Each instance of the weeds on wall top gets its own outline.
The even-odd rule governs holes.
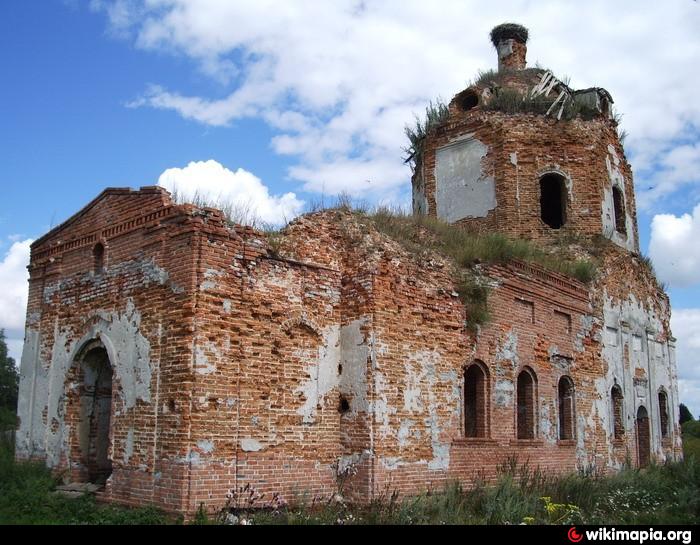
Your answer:
[[[435,102],[431,101],[426,108],[425,116],[422,118],[416,115],[414,125],[407,125],[404,130],[409,142],[409,146],[402,148],[405,154],[404,163],[410,163],[413,167],[420,162],[426,135],[435,127],[443,123],[449,117],[449,111],[448,107],[439,97]]]
[[[551,271],[561,273],[586,283],[592,281],[598,269],[593,261],[578,258],[563,248],[558,248],[551,254],[526,240],[511,239],[500,233],[478,233],[431,217],[410,214],[403,210],[379,206],[373,210],[353,211],[360,218],[368,219],[376,229],[399,243],[410,253],[420,258],[430,252],[435,251],[451,259],[456,265],[453,278],[455,290],[466,307],[468,319],[467,325],[471,329],[488,322],[490,318],[488,310],[489,279],[480,272],[480,265],[506,264],[514,259],[537,264]],[[348,204],[344,202],[343,209],[352,211]]]

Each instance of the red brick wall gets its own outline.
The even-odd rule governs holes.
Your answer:
[[[154,187],[139,191],[107,190],[84,210],[32,245],[27,331],[39,339],[35,350],[26,344],[21,368],[23,405],[34,405],[28,410],[20,409],[21,426],[18,435],[18,457],[43,456],[57,470],[70,469],[73,476],[81,475],[79,450],[76,446],[76,404],[68,402],[79,385],[73,359],[87,341],[101,339],[109,348],[111,363],[114,367],[111,441],[113,472],[103,496],[118,501],[137,504],[153,502],[167,509],[181,510],[188,467],[178,461],[189,433],[190,394],[187,384],[192,382],[190,333],[193,325],[193,294],[195,290],[191,246],[197,229],[187,207],[172,207],[166,193]],[[98,241],[105,245],[104,273],[94,275],[92,249]],[[145,352],[133,351],[137,338]],[[144,372],[134,380],[135,366]],[[135,365],[132,360],[137,357],[148,358]]]
[[[488,152],[481,162],[482,172],[495,180],[497,206],[482,218],[466,218],[457,222],[477,230],[502,232],[512,236],[548,243],[557,241],[562,235],[571,234],[591,237],[604,234],[602,203],[606,197],[604,189],[610,193],[607,197],[612,206],[612,187],[605,159],[611,160],[610,145],[620,161],[619,169],[624,179],[626,212],[635,227],[628,235],[632,249],[638,249],[638,238],[632,174],[612,121],[604,119],[561,121],[535,114],[505,114],[476,108],[465,113],[452,108],[449,120],[431,132],[424,142],[422,159],[415,169],[413,182],[414,188],[425,194],[428,215],[436,216],[436,151],[468,133],[488,147]],[[569,186],[565,226],[559,230],[549,228],[540,217],[540,177],[549,172],[559,173],[565,177]]]
[[[663,376],[626,345],[614,359],[603,345],[612,310],[634,296],[637,301],[657,300],[656,306],[639,312],[660,317],[659,335],[648,342],[662,345],[668,338],[668,305],[641,262],[614,247],[605,255],[600,279],[591,286],[518,262],[481,271],[492,285],[488,303],[492,320],[472,334],[466,326],[465,308],[454,291],[452,265],[438,254],[415,255],[377,231],[365,220],[346,211],[327,211],[298,218],[272,243],[253,229],[227,226],[219,212],[172,205],[160,190],[146,189],[139,192],[109,191],[74,219],[33,246],[27,329],[38,334],[37,350],[24,349],[18,457],[44,456],[51,466],[81,475],[79,449],[75,450],[75,406],[68,401],[80,382],[70,363],[88,339],[105,343],[115,369],[111,436],[113,472],[102,497],[127,504],[154,503],[168,510],[192,513],[202,504],[212,510],[222,506],[230,489],[265,494],[257,506],[278,494],[287,502],[330,495],[341,486],[344,495],[363,502],[388,490],[411,494],[458,480],[467,485],[477,478],[491,478],[516,455],[520,462],[559,472],[585,467],[606,471],[636,450],[635,435],[631,427],[620,442],[612,441],[611,378],[637,384],[674,391],[674,376]],[[477,359],[487,368],[486,438],[464,437],[464,370]],[[516,430],[516,377],[526,366],[535,374],[534,439],[518,440]],[[558,383],[565,375],[574,383],[574,439],[558,440]],[[105,272],[94,276],[91,250],[98,239],[105,245]],[[679,456],[677,427],[669,440],[651,455]],[[632,386],[625,391],[625,417],[635,411]],[[34,399],[33,421],[29,410],[32,388],[48,396]],[[655,407],[647,406],[653,423]]]

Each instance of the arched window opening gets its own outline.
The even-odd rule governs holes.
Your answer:
[[[659,412],[661,432],[662,438],[667,438],[669,435],[669,418],[667,397],[666,392],[662,390],[658,394]]]
[[[101,274],[104,269],[104,247],[100,242],[94,246],[93,251],[93,269],[95,274]]]
[[[644,406],[640,406],[637,412],[636,425],[637,439],[638,461],[639,467],[645,467],[649,465],[651,455],[650,454],[650,431],[648,414],[646,409]]]
[[[468,111],[479,105],[479,97],[476,91],[469,89],[460,94],[457,100],[457,104],[461,111]]]
[[[519,374],[517,381],[517,439],[534,439],[536,432],[536,411],[535,407],[536,399],[536,379],[533,371],[527,368]]]
[[[611,399],[613,411],[613,417],[614,439],[622,439],[624,435],[623,404],[623,396],[622,391],[619,385],[614,385],[611,391]]]
[[[560,229],[566,222],[566,215],[567,193],[566,185],[564,177],[558,174],[551,173],[543,176],[540,180],[540,196],[541,218],[543,222],[553,229]]]
[[[574,387],[572,379],[568,376],[564,376],[559,380],[558,391],[559,423],[559,438],[562,440],[569,440],[574,439]]]
[[[626,224],[625,217],[626,219],[624,200],[623,194],[620,188],[614,185],[613,190],[613,197],[615,221],[615,228],[618,233],[625,235],[626,233]]]
[[[485,367],[479,363],[474,363],[469,366],[465,372],[464,383],[464,394],[465,436],[471,438],[484,437],[488,437],[488,373]]]

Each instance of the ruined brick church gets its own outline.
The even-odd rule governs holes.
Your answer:
[[[568,240],[584,258],[596,252],[597,274],[588,284],[527,261],[514,260],[480,267],[488,286],[489,320],[476,327],[455,289],[450,260],[438,252],[417,254],[348,211],[339,209],[307,214],[290,223],[274,241],[253,228],[230,224],[219,210],[174,202],[164,188],[106,189],[86,207],[32,244],[25,344],[22,355],[17,458],[40,458],[71,481],[101,483],[100,498],[129,505],[154,504],[168,511],[186,513],[223,506],[228,490],[245,486],[289,500],[338,491],[354,501],[367,501],[388,490],[410,495],[457,480],[468,486],[477,476],[494,477],[499,465],[513,456],[550,471],[612,471],[627,463],[639,466],[681,457],[674,339],[669,328],[670,302],[639,250],[633,179],[611,110],[613,99],[602,87],[575,91],[546,70],[526,67],[527,30],[506,24],[491,32],[500,67],[455,96],[442,118],[428,130],[413,161],[413,214],[429,216],[479,232],[497,232],[551,249]]]

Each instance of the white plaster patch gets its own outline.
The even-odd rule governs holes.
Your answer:
[[[514,391],[514,385],[512,381],[507,379],[502,379],[497,381],[496,381],[494,389],[494,402],[497,407],[504,408],[513,407]]]
[[[141,314],[135,307],[132,299],[128,298],[124,312],[113,312],[99,311],[86,318],[84,331],[77,332],[59,329],[57,320],[54,325],[53,345],[49,367],[42,361],[38,348],[38,334],[33,334],[29,329],[22,359],[22,389],[26,397],[20,402],[19,413],[22,423],[18,436],[18,452],[27,456],[45,454],[48,466],[52,467],[59,463],[62,454],[66,452],[69,431],[64,419],[66,376],[78,353],[90,340],[100,339],[107,350],[116,381],[121,387],[113,394],[121,398],[123,410],[134,408],[137,401],[151,402],[150,382],[151,384],[150,342],[140,332]],[[45,409],[47,423],[54,419],[60,424],[54,430],[46,426],[42,417]]]
[[[483,173],[481,162],[488,152],[488,147],[471,135],[466,135],[465,139],[450,144],[437,150],[436,155],[435,177],[436,181],[436,204],[438,217],[448,222],[453,222],[466,218],[475,218],[486,217],[489,211],[495,209],[497,204],[494,178]]]
[[[218,346],[210,342],[206,342],[205,346],[197,345],[194,348],[194,369],[197,374],[206,375],[213,373],[217,370],[216,365],[210,362],[205,350],[214,351],[219,352]]]
[[[123,456],[123,461],[126,466],[130,459],[133,454],[134,448],[134,431],[133,427],[130,427],[127,433],[124,449]]]
[[[511,329],[506,335],[505,339],[498,345],[496,353],[496,361],[500,362],[505,361],[511,361],[516,368],[519,361],[518,350],[518,336],[515,330]]]
[[[342,369],[339,379],[340,392],[350,400],[350,414],[356,414],[360,412],[368,412],[369,406],[367,391],[367,363],[369,355],[369,346],[362,329],[368,322],[369,318],[365,317],[354,320],[340,328],[340,354]]]
[[[403,448],[408,446],[410,441],[409,441],[411,437],[417,435],[411,431],[415,423],[413,420],[408,419],[404,419],[401,423],[397,436],[399,446]]]
[[[625,199],[624,207],[625,217],[625,235],[616,230],[615,211],[613,193],[612,187],[619,187],[624,199],[625,191],[625,180],[620,168],[621,161],[612,145],[608,145],[608,154],[606,157],[606,166],[610,183],[609,187],[606,185],[603,189],[603,199],[601,207],[603,231],[604,236],[605,236],[617,244],[631,251],[635,250],[634,231],[634,223],[632,218],[629,213],[628,204]]]
[[[214,443],[210,440],[201,440],[196,443],[198,448],[203,452],[207,454],[213,453],[214,449]]]
[[[320,336],[320,344],[316,350],[305,350],[297,355],[310,362],[307,370],[309,378],[296,389],[294,393],[301,393],[304,399],[303,405],[297,409],[297,414],[302,415],[304,424],[313,424],[316,418],[317,406],[322,404],[326,395],[339,385],[338,367],[341,357],[340,326],[332,325],[322,329]]]
[[[258,440],[251,438],[242,438],[240,442],[241,449],[246,452],[257,452],[263,450],[263,446]]]

